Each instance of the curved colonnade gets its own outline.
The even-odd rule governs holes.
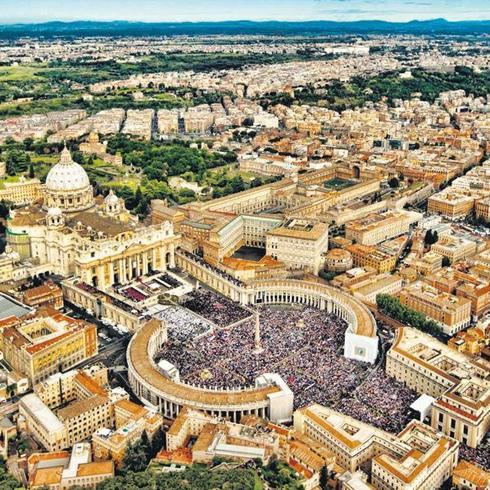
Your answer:
[[[255,387],[246,387],[239,389],[208,389],[173,381],[161,374],[153,359],[167,339],[167,329],[165,324],[153,319],[135,333],[131,340],[127,350],[128,372],[130,384],[136,395],[157,407],[164,416],[170,419],[175,418],[184,405],[218,416],[227,417],[234,421],[238,421],[242,415],[254,414],[265,417],[277,422],[284,422],[291,418],[293,407],[293,394],[284,381],[277,374],[266,374],[257,379]],[[348,325],[345,340],[345,356],[367,362],[374,362],[377,356],[377,348],[376,323],[368,309],[350,296],[323,284],[297,280],[265,280],[243,287],[242,304],[302,304],[328,311],[345,320]]]

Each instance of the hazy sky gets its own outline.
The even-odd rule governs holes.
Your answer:
[[[178,1],[170,0],[0,0],[0,23],[58,20],[129,20],[152,21],[194,21],[205,20],[210,21],[248,19],[253,20],[303,20],[322,19],[341,20],[380,19],[398,21],[443,17],[449,20],[469,20],[490,19],[490,0],[182,0]]]

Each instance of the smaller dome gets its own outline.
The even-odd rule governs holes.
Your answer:
[[[344,272],[348,270],[352,267],[353,261],[352,256],[350,252],[339,248],[340,249],[333,249],[328,252],[325,257],[325,266],[327,270],[334,272]]]
[[[349,251],[338,248],[337,249],[333,249],[328,252],[326,256],[327,259],[334,260],[348,260],[351,258],[351,254]]]
[[[111,189],[109,193],[105,198],[105,203],[109,205],[116,205],[119,203],[119,199],[112,189]]]

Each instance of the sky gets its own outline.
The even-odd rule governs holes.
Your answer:
[[[0,0],[0,23],[29,22],[41,22],[53,20],[127,20],[159,22],[243,20],[284,20],[293,21],[316,20],[330,20],[345,21],[367,19],[379,19],[393,21],[423,20],[442,17],[448,20],[475,20],[490,19],[490,0],[182,0],[178,1],[172,0]]]

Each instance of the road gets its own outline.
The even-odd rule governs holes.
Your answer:
[[[99,350],[99,353],[95,356],[88,359],[76,366],[78,368],[82,368],[95,363],[100,362],[104,363],[107,367],[113,367],[112,361],[116,359],[116,358],[120,358],[123,353],[125,354],[127,346],[129,342],[129,336],[126,336],[113,341],[105,346],[102,350]]]

